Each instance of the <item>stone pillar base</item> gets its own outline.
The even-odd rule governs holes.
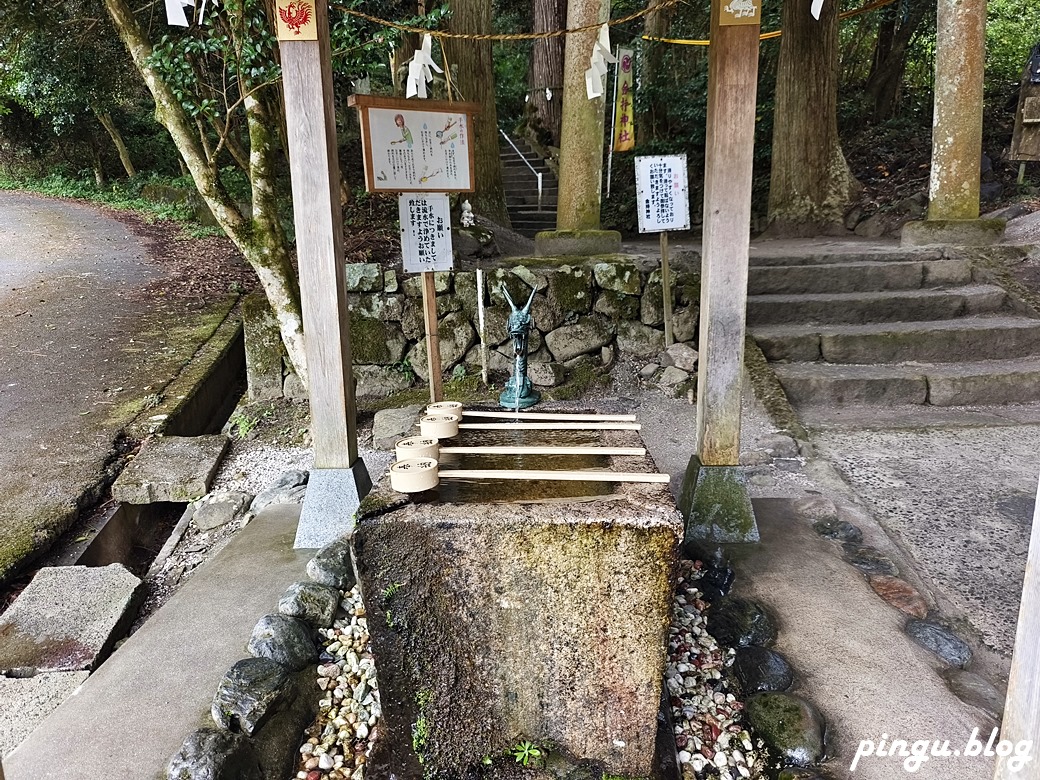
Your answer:
[[[901,235],[901,246],[912,247],[935,245],[976,246],[987,246],[997,243],[1003,238],[1006,224],[1005,219],[985,219],[957,220],[928,219],[909,222],[904,225]]]
[[[685,540],[725,543],[745,543],[758,542],[760,538],[743,470],[737,466],[703,466],[695,454],[690,459],[682,485],[679,501],[679,508],[685,520]]]
[[[536,234],[535,241],[536,254],[543,257],[575,255],[589,256],[620,253],[621,235],[618,231],[604,230],[557,230],[555,231],[543,231]]]
[[[311,469],[294,545],[295,549],[321,548],[352,530],[355,523],[355,515],[361,500],[371,491],[372,483],[364,461],[359,456],[349,469],[317,468]]]

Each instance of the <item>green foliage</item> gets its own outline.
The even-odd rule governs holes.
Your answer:
[[[987,10],[986,43],[986,78],[992,82],[1010,82],[1017,86],[1032,47],[1040,42],[1040,13],[1032,0],[989,0]]]
[[[543,753],[543,751],[535,744],[525,740],[519,743],[512,748],[510,752],[516,762],[521,764],[526,767],[540,761]]]

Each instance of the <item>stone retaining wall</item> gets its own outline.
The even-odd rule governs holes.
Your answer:
[[[490,371],[508,374],[512,369],[512,353],[505,323],[510,310],[500,289],[504,284],[515,303],[522,306],[535,288],[529,344],[529,373],[534,384],[546,387],[561,383],[567,371],[581,365],[609,364],[617,353],[639,358],[656,357],[664,348],[664,312],[661,279],[656,259],[611,256],[563,265],[544,266],[545,258],[509,261],[516,265],[488,269],[484,275],[484,289],[478,293],[476,271],[435,272],[442,367],[446,375],[462,366],[469,373],[479,372],[481,364],[478,330],[478,294],[483,295]],[[427,379],[426,353],[420,276],[382,269],[378,264],[352,264],[345,267],[351,315],[351,339],[358,397],[384,397]],[[299,384],[271,350],[281,348],[274,322],[262,299],[249,302],[244,310],[250,397],[256,399],[297,395]],[[672,326],[675,342],[696,341],[699,309],[699,265],[678,259],[672,282],[673,311]]]

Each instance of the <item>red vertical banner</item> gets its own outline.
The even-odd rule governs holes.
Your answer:
[[[618,62],[616,68],[617,85],[615,94],[613,151],[630,151],[635,146],[634,95],[635,86],[634,75],[634,50],[619,48],[617,56]]]

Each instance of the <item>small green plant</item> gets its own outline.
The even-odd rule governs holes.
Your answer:
[[[241,440],[247,437],[256,427],[260,421],[259,416],[254,416],[241,412],[234,412],[229,421],[231,434]]]
[[[394,582],[386,588],[383,592],[384,599],[388,600],[392,598],[400,589],[404,583],[398,582]]]
[[[510,752],[516,762],[521,764],[526,767],[533,762],[539,761],[542,755],[542,750],[532,742],[526,740],[519,743],[512,748]]]

